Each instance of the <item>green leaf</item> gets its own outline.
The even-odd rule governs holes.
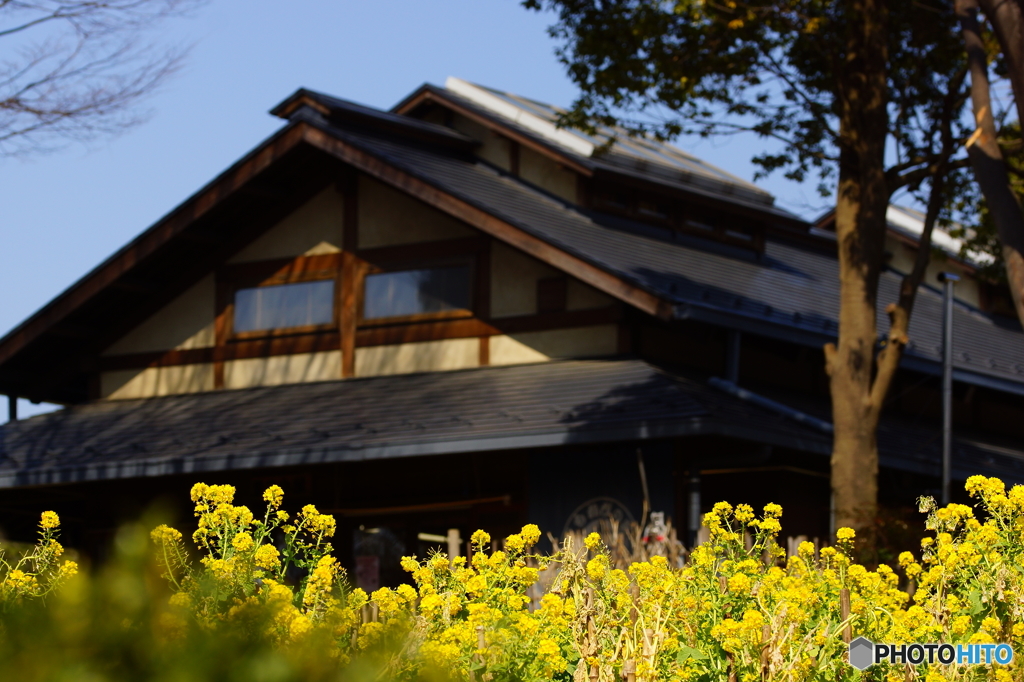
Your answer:
[[[707,655],[696,649],[689,647],[680,647],[677,653],[676,660],[677,664],[680,665],[684,664],[688,659],[703,660],[707,658]]]
[[[969,610],[970,615],[979,615],[984,609],[984,605],[981,598],[981,592],[977,589],[972,589],[968,596],[971,606]]]

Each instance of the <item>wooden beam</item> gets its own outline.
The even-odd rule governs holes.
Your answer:
[[[303,127],[305,139],[310,143],[379,180],[388,184],[558,269],[568,273],[588,284],[649,314],[666,320],[672,317],[672,304],[656,295],[542,240],[514,226],[375,157],[312,126]]]
[[[99,330],[92,326],[63,321],[51,327],[49,331],[53,335],[61,337],[79,340],[94,340],[99,334]]]
[[[487,355],[482,342],[495,335],[560,329],[616,323],[622,319],[622,306],[616,305],[604,308],[537,315],[520,316],[487,321],[475,318],[360,328],[353,333],[353,348],[427,341],[479,337],[482,343],[481,354]],[[110,371],[211,363],[218,364],[234,360],[328,351],[343,349],[343,333],[331,331],[290,336],[241,341],[231,341],[212,347],[104,356],[99,359],[99,371]]]
[[[111,285],[111,288],[131,293],[136,293],[146,295],[154,293],[162,289],[166,285],[156,281],[128,275],[120,278]]]
[[[354,174],[342,180],[341,186],[343,195],[343,248],[341,274],[338,284],[338,313],[340,341],[342,377],[346,378],[355,376],[355,357],[357,316],[357,287],[359,276],[359,271],[363,266],[356,254],[358,247],[358,175]]]
[[[189,229],[180,233],[177,238],[186,242],[202,246],[206,246],[218,244],[224,241],[224,235],[220,233],[208,231],[204,231],[193,229]]]

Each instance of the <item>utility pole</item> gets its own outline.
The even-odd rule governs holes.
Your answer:
[[[938,280],[944,284],[943,297],[943,355],[942,400],[943,421],[942,430],[942,489],[941,498],[943,507],[951,502],[952,415],[953,328],[953,298],[954,284],[961,279],[958,275],[946,271],[938,274]]]
[[[17,397],[13,395],[8,395],[8,421],[13,422],[18,421],[17,404]]]

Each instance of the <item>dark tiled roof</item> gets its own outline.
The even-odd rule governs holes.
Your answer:
[[[270,110],[270,114],[287,118],[285,114],[291,104],[306,97],[330,111],[330,120],[348,125],[364,125],[380,130],[387,130],[398,134],[443,143],[454,144],[467,150],[480,145],[477,141],[451,128],[410,117],[400,115],[306,89],[301,88]]]
[[[881,466],[941,478],[941,426],[926,419],[916,419],[884,413],[877,432]],[[1001,439],[958,428],[954,433],[952,471],[955,480],[964,480],[971,475],[980,474],[1000,477],[1008,483],[1024,483],[1024,453],[1019,444],[1011,439]],[[828,401],[812,400],[805,395],[759,387],[754,390],[790,407],[822,420],[832,422],[831,407]]]
[[[664,143],[631,139],[625,132],[606,129],[595,139],[575,130],[566,130],[596,145],[603,145],[612,134],[618,141],[607,154],[595,157],[587,157],[543,137],[508,117],[490,110],[451,90],[426,84],[421,90],[427,90],[440,97],[450,100],[482,117],[491,119],[544,146],[553,149],[589,169],[636,177],[720,201],[728,201],[789,222],[802,222],[798,216],[773,204],[774,198],[767,192]],[[555,109],[543,104],[549,112],[530,111],[553,123]],[[667,156],[663,162],[651,157],[650,151],[657,149],[664,147],[671,151],[655,151],[659,156]],[[522,106],[523,98],[517,98],[517,106]],[[508,98],[508,93],[499,93]]]
[[[724,397],[697,383],[670,376],[639,360],[576,361],[311,383],[123,401],[99,401],[0,426],[0,486],[167,474],[180,472],[490,450],[714,432],[735,418],[721,407]],[[796,442],[779,421],[762,411],[746,421],[740,432],[763,438]]]
[[[320,382],[125,401],[98,401],[0,426],[0,487],[148,476],[218,470],[511,449],[707,434],[725,435],[825,455],[830,451],[830,437],[692,380],[669,374],[639,360],[586,360]],[[888,424],[880,432],[883,466],[937,475],[937,439],[931,431]],[[960,442],[955,473],[961,477],[980,472],[1002,475],[1008,481],[1024,481],[1024,457],[1020,452],[979,443]]]
[[[800,333],[813,344],[835,337],[838,326],[839,286],[837,260],[826,243],[819,247],[768,237],[763,255],[600,214],[589,214],[474,160],[374,135],[327,128],[334,135],[399,168],[581,258],[677,304],[677,317],[704,317],[727,325],[758,325],[752,330],[770,334]],[[954,313],[954,363],[962,380],[996,379],[1003,390],[1024,391],[1024,337],[1016,320],[995,318],[958,303]],[[911,343],[904,363],[926,371],[936,371],[941,360],[941,295],[936,288],[921,287],[910,327]],[[889,329],[883,307],[897,298],[901,275],[886,271],[880,281],[878,323],[880,332]]]

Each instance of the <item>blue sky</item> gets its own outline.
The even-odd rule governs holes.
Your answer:
[[[553,17],[524,10],[517,0],[361,0],[212,0],[192,16],[166,24],[162,33],[169,44],[194,44],[183,69],[143,106],[154,112],[149,121],[120,135],[41,156],[0,160],[0,336],[7,332],[239,158],[282,124],[265,112],[300,86],[386,109],[424,82],[440,84],[450,75],[559,105],[569,105],[576,92],[553,53],[556,46],[545,32]],[[681,140],[676,144],[743,178],[753,178],[749,158],[761,143],[752,137],[721,141]],[[810,188],[802,188],[779,177],[759,183],[777,196],[781,205],[810,217],[806,204],[822,205]],[[46,408],[22,402],[18,410],[24,417]]]

